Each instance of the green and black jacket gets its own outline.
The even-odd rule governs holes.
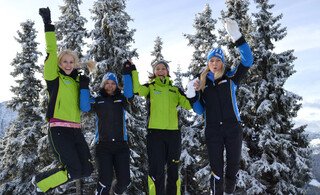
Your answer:
[[[52,118],[71,122],[80,123],[80,118],[79,95],[79,78],[77,70],[75,70],[69,75],[67,75],[59,68],[58,63],[57,49],[56,38],[53,25],[50,26],[53,28],[48,28],[45,33],[47,57],[45,61],[44,70],[44,78],[47,84],[47,89],[49,93],[49,103],[47,112],[46,117],[48,121]]]
[[[140,85],[138,77],[138,73],[135,69],[132,73],[132,76],[134,93],[136,93],[140,96],[146,97],[149,102],[149,114],[148,129],[167,130],[178,130],[178,114],[177,107],[180,106],[188,110],[192,108],[189,101],[181,90],[177,87],[172,85],[172,81],[167,76],[162,82],[159,77],[157,77],[149,82],[149,83],[144,85]]]

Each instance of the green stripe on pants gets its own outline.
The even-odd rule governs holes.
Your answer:
[[[181,181],[179,177],[177,181],[176,180],[177,191],[176,195],[181,195]]]
[[[149,195],[156,195],[156,191],[154,182],[150,176],[148,176],[148,181]]]

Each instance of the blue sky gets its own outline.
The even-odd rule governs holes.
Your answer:
[[[182,35],[184,33],[191,34],[195,31],[192,26],[196,14],[202,11],[207,2],[213,11],[213,18],[218,19],[221,9],[225,9],[225,5],[223,0],[174,0],[129,0],[127,3],[127,12],[134,20],[129,26],[136,29],[135,40],[133,47],[138,49],[139,59],[134,59],[138,69],[141,72],[150,71],[150,63],[152,59],[150,53],[153,49],[155,37],[160,36],[164,42],[163,47],[163,56],[172,63],[171,71],[175,71],[178,63],[183,69],[187,68],[191,58],[192,52],[192,48],[187,46],[187,42]],[[298,114],[297,121],[302,124],[307,123],[310,130],[320,130],[320,124],[320,58],[316,57],[320,55],[320,14],[318,10],[320,6],[320,0],[314,0],[294,1],[290,0],[271,0],[270,2],[275,4],[273,10],[275,14],[283,13],[283,17],[280,22],[283,27],[287,27],[287,31],[288,35],[281,41],[276,44],[276,53],[290,49],[295,49],[294,55],[298,58],[294,64],[297,72],[287,80],[285,87],[288,90],[296,93],[303,97],[303,107]],[[20,23],[30,19],[36,22],[35,27],[39,32],[37,41],[40,43],[38,50],[45,53],[44,48],[43,28],[41,19],[37,12],[39,7],[49,7],[52,11],[52,20],[56,22],[60,14],[58,5],[63,5],[63,0],[49,1],[51,0],[24,0],[14,1],[0,0],[1,5],[0,10],[0,23],[2,27],[0,39],[1,44],[2,70],[0,73],[1,85],[0,102],[8,100],[11,98],[10,86],[14,84],[14,79],[9,75],[12,70],[10,64],[18,51],[20,53],[20,47],[13,37],[18,35],[16,32],[19,28]],[[81,13],[90,21],[90,9],[93,1],[84,0],[84,3],[80,7]],[[140,80],[147,81],[147,75],[145,73]],[[92,23],[86,24],[87,29],[92,29]]]

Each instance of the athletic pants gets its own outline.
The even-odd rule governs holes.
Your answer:
[[[180,131],[176,130],[149,130],[147,137],[147,149],[149,169],[148,185],[149,187],[149,195],[180,195],[180,181],[178,172],[180,156],[181,152],[181,135]],[[165,171],[165,167],[166,169],[167,176],[166,178]],[[167,179],[165,185],[165,178]]]
[[[89,149],[86,141],[80,129],[76,128],[60,127],[51,127],[49,130],[49,140],[54,152],[61,163],[62,167],[51,170],[37,175],[35,180],[37,184],[38,188],[45,192],[50,189],[54,188],[70,180],[77,179],[83,177],[90,176],[93,170],[93,167],[90,161],[91,157]]]
[[[222,195],[224,192],[229,193],[233,193],[235,189],[236,181],[236,176],[238,172],[241,155],[242,139],[242,129],[239,123],[230,123],[228,124],[207,126],[205,130],[206,142],[208,152],[209,160],[212,172],[211,180],[210,182],[213,195]],[[224,158],[223,154],[225,149],[226,151],[226,164],[225,175],[224,172]]]
[[[99,181],[98,181],[96,194],[101,195],[109,195],[109,191],[110,191],[113,178],[113,174],[115,171],[116,182],[112,190],[117,194],[122,194],[126,190],[130,183],[130,168],[129,164],[130,160],[130,153],[129,148],[127,142],[99,142],[96,147],[96,156],[98,168],[98,173]]]

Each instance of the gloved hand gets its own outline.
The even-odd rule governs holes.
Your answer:
[[[131,74],[132,71],[137,69],[136,68],[135,66],[131,61],[127,60],[123,63],[122,71],[121,71],[123,75]]]
[[[243,35],[240,32],[237,22],[231,19],[227,18],[226,20],[225,18],[225,23],[224,25],[227,32],[230,37],[232,38],[233,42],[235,42]]]
[[[88,77],[84,75],[80,75],[80,89],[89,89],[89,84],[90,80],[89,77]]]
[[[187,89],[186,94],[187,98],[193,98],[197,95],[196,94],[194,83],[199,79],[195,79],[191,81],[187,84]]]
[[[51,17],[50,10],[47,6],[47,8],[40,8],[39,11],[39,16],[40,14],[43,20],[44,24],[51,24]]]

